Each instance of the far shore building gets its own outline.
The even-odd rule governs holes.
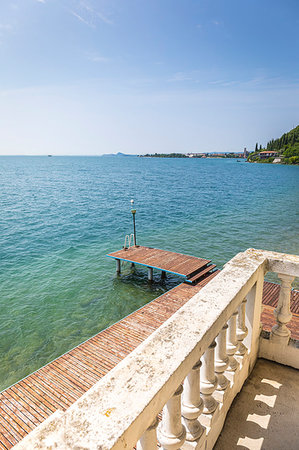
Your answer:
[[[220,158],[221,158],[225,157],[225,153],[213,153],[209,156]]]
[[[261,159],[265,159],[271,157],[277,157],[278,155],[279,154],[275,151],[263,151],[259,153],[260,160]]]
[[[195,158],[206,157],[206,154],[204,153],[187,153],[186,156],[190,158],[195,157]]]

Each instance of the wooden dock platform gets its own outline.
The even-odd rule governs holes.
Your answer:
[[[218,274],[219,270],[203,273],[195,285],[184,282],[144,306],[60,357],[0,393],[0,449],[9,449],[58,409],[65,410],[132,351],[211,280]],[[179,259],[172,259],[170,254],[167,263],[159,264],[158,257],[159,253],[152,253],[152,261],[154,267],[174,273],[179,273],[186,277],[198,270],[198,264],[205,261],[203,268],[211,261],[190,257],[188,261],[188,269],[179,268]],[[261,315],[266,327],[274,326],[273,308],[277,303],[280,286],[265,282],[263,304],[272,311],[272,317],[267,311]],[[291,331],[299,332],[299,291],[293,291],[292,296],[291,309],[294,314],[291,324]],[[129,261],[138,263],[145,256],[139,258],[136,251],[133,258],[132,252],[126,253],[134,261]],[[108,256],[115,257],[115,253]],[[116,252],[120,258],[121,253]]]
[[[141,246],[135,246],[133,247],[127,248],[111,253],[105,256],[113,258],[117,261],[124,261],[145,266],[150,269],[157,269],[163,272],[166,272],[181,276],[193,283],[201,277],[200,272],[206,269],[206,274],[217,266],[214,265],[207,270],[208,264],[212,261],[192,256],[154,248]]]

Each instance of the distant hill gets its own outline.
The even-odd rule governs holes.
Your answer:
[[[299,125],[288,132],[283,134],[280,138],[270,140],[267,144],[265,148],[260,147],[258,150],[258,144],[256,144],[255,152],[250,154],[247,161],[254,162],[260,162],[259,152],[267,150],[268,151],[274,151],[278,153],[278,156],[282,158],[282,163],[287,164],[299,164]],[[268,158],[267,160],[263,160],[263,162],[272,162],[274,158]]]
[[[104,154],[100,156],[111,157],[132,157],[137,155],[127,154],[126,154],[119,152],[118,153]]]

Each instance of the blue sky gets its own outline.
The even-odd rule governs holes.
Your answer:
[[[210,151],[242,151],[244,147],[252,150],[257,140],[261,145],[299,124],[299,2],[295,0],[179,0],[2,0],[0,6],[0,154],[65,154],[96,155],[120,151],[126,153]]]

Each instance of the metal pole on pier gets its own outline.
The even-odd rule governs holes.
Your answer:
[[[132,207],[131,211],[133,219],[133,225],[134,241],[134,246],[136,246],[136,228],[135,219],[136,209],[134,209],[134,201],[135,200],[131,199],[131,209]]]

